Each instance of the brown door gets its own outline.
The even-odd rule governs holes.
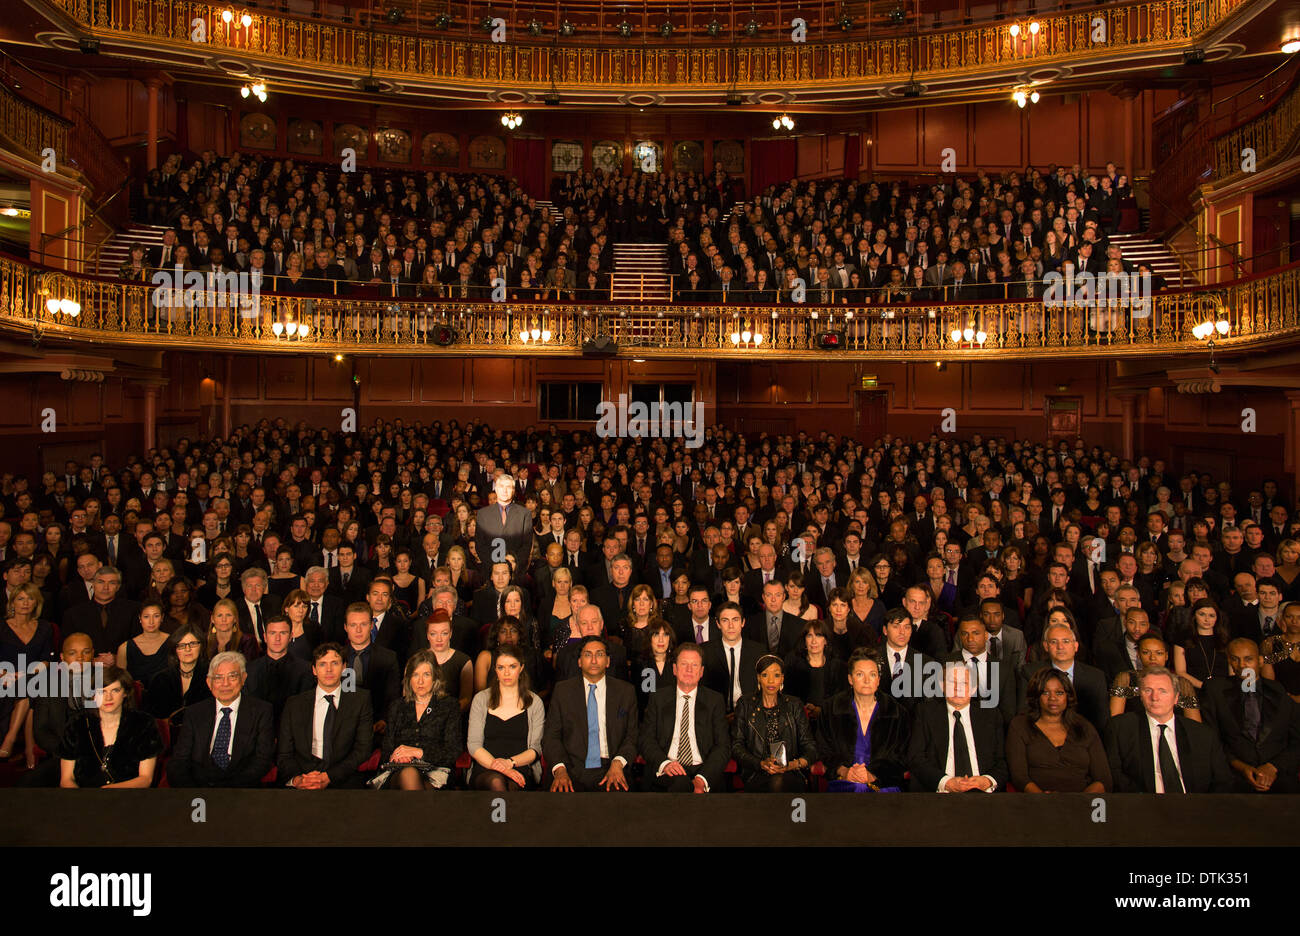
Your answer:
[[[868,444],[886,433],[887,392],[879,390],[862,391],[862,389],[855,392],[855,417],[856,438]]]

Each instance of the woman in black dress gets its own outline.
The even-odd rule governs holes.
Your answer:
[[[402,698],[394,700],[389,708],[383,742],[383,761],[386,766],[372,783],[377,787],[405,790],[438,789],[444,787],[463,747],[460,710],[456,697],[447,695],[441,669],[431,650],[420,650],[412,654],[405,667]]]
[[[85,709],[68,723],[59,753],[61,764],[61,786],[65,788],[147,788],[152,785],[158,756],[164,748],[155,720],[146,713],[134,709],[134,681],[130,673],[119,667],[111,665],[104,669],[104,690],[98,694],[98,707]]]
[[[469,656],[451,645],[453,630],[449,613],[445,609],[439,608],[432,611],[425,626],[427,649],[433,653],[441,674],[445,691],[458,700],[460,712],[467,712],[473,697],[473,666]]]
[[[505,645],[497,650],[492,685],[476,694],[471,705],[467,736],[467,748],[474,763],[469,779],[470,787],[478,790],[503,791],[534,788],[541,780],[541,749],[544,725],[544,708],[540,697],[530,691],[530,681],[523,657],[516,647]]]
[[[268,590],[282,606],[290,593],[302,587],[302,579],[293,570],[295,555],[292,548],[285,546],[281,546],[276,553],[273,569],[268,577]]]
[[[168,637],[162,626],[165,619],[161,600],[147,600],[141,606],[139,614],[141,633],[122,643],[117,652],[117,666],[131,672],[142,685],[146,685],[167,666],[166,644]]]
[[[1205,680],[1217,676],[1225,677],[1229,675],[1227,652],[1230,635],[1224,615],[1211,599],[1204,598],[1195,602],[1191,609],[1193,632],[1174,648],[1174,671],[1179,675],[1185,677],[1199,690],[1203,687]]]
[[[830,629],[826,621],[814,620],[804,624],[800,646],[786,657],[786,691],[803,701],[807,717],[815,729],[828,699],[838,691],[848,675],[844,659],[836,654],[830,642]]]
[[[394,555],[393,594],[394,601],[401,605],[408,616],[418,609],[425,598],[425,582],[411,572],[411,554],[409,549],[403,548],[396,551]]]
[[[674,627],[668,621],[660,620],[650,626],[644,655],[629,662],[632,668],[631,679],[637,694],[639,711],[643,714],[650,697],[657,691],[669,691],[676,684],[672,666],[672,659],[677,643]]]
[[[1009,727],[1006,748],[1006,758],[1012,785],[1026,793],[1062,792],[1105,793],[1111,789],[1112,779],[1106,752],[1095,728],[1077,712],[1077,696],[1067,675],[1049,667],[1034,672],[1027,690],[1027,713],[1015,716]]]
[[[206,679],[207,668],[206,631],[200,628],[185,626],[172,633],[167,646],[168,665],[152,679],[146,688],[144,703],[145,710],[154,717],[168,719],[174,728],[182,723],[184,707],[212,697]]]
[[[41,591],[35,584],[28,582],[18,587],[9,601],[6,621],[0,629],[0,659],[10,665],[12,674],[21,669],[30,671],[33,664],[52,661],[55,654],[55,641],[53,625],[40,617],[44,601]],[[13,697],[11,692],[0,698],[0,724],[8,724],[0,747],[0,761],[8,760],[16,743],[19,732],[27,725],[31,704],[29,699]],[[29,728],[25,733],[28,766],[34,766],[36,762],[32,733]]]

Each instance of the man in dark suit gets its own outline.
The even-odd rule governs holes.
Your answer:
[[[995,707],[986,707],[978,700],[973,700],[971,671],[965,667],[948,664],[944,674],[944,699],[924,700],[916,708],[908,755],[913,789],[918,792],[959,793],[974,791],[994,792],[1005,788],[1008,772],[1005,756],[1003,719]]]
[[[370,570],[356,561],[356,554],[352,544],[346,542],[339,545],[337,552],[339,565],[329,570],[329,591],[347,605],[363,599],[372,576]]]
[[[313,647],[322,642],[342,642],[345,638],[343,627],[347,603],[338,596],[329,592],[330,573],[323,566],[311,566],[304,577],[304,589],[308,597],[308,615],[303,627]]]
[[[412,626],[400,607],[395,605],[392,598],[392,582],[386,578],[371,581],[367,589],[365,601],[370,610],[372,629],[374,643],[395,653],[399,669],[403,666],[412,641]],[[377,704],[378,698],[372,700]],[[386,711],[379,716],[385,716]]]
[[[275,757],[275,739],[271,704],[242,692],[247,676],[245,658],[238,652],[222,652],[214,657],[208,669],[207,682],[213,698],[188,706],[166,770],[169,782],[173,787],[256,787],[271,768]]]
[[[58,597],[58,615],[64,620],[71,609],[80,604],[86,603],[92,600],[94,576],[103,563],[93,552],[86,552],[76,558],[76,575],[70,577],[69,582],[61,588]]]
[[[481,649],[478,623],[471,618],[455,613],[459,600],[456,590],[450,586],[440,586],[434,590],[430,600],[426,599],[430,606],[428,610],[430,614],[440,609],[446,613],[452,625],[452,646],[461,651],[474,660]],[[421,614],[417,614],[417,620],[423,620],[424,606],[421,605]]]
[[[503,592],[509,587],[511,574],[509,564],[505,559],[491,563],[489,582],[475,591],[471,599],[470,612],[471,617],[482,626],[491,624],[497,620]]]
[[[543,750],[553,773],[552,792],[592,791],[599,789],[627,791],[629,787],[625,769],[637,756],[637,707],[635,691],[629,683],[607,675],[610,659],[604,637],[588,636],[581,641],[578,659],[581,676],[562,680],[555,685],[547,715]]]
[[[119,596],[122,582],[120,573],[113,567],[101,566],[94,575],[92,600],[75,606],[64,616],[63,633],[83,632],[90,636],[94,645],[96,661],[110,664],[116,661],[116,653],[121,644],[139,632],[139,603]]]
[[[401,677],[398,659],[393,651],[374,642],[376,628],[372,621],[371,608],[363,603],[356,603],[349,606],[346,614],[345,627],[348,642],[344,648],[344,659],[347,666],[354,674],[355,686],[368,691],[374,714],[374,733],[383,733],[389,705],[401,695]]]
[[[324,789],[328,787],[361,787],[364,781],[358,770],[370,755],[373,748],[372,708],[370,694],[365,689],[343,690],[344,647],[333,643],[325,643],[316,648],[313,657],[314,688],[288,700],[283,715],[279,740],[277,779],[296,789]]]
[[[1165,793],[1221,793],[1231,791],[1232,776],[1214,729],[1186,718],[1175,717],[1174,710],[1178,696],[1177,677],[1165,667],[1148,667],[1141,677],[1140,694],[1143,710],[1123,714],[1111,720],[1105,733],[1106,746],[1116,792]]]
[[[249,567],[240,575],[241,599],[236,601],[239,619],[239,626],[242,633],[253,635],[260,649],[265,646],[265,621],[273,610],[274,601],[267,598],[268,584],[266,572],[259,567]]]
[[[579,630],[583,640],[578,643],[571,643],[557,651],[553,662],[556,680],[575,679],[582,673],[581,654],[586,638],[598,637],[606,641],[607,672],[613,678],[623,680],[629,676],[627,652],[623,644],[611,642],[606,639],[602,611],[598,606],[589,604],[584,606],[577,612]]]
[[[522,505],[514,503],[515,483],[509,475],[501,474],[495,481],[493,487],[498,501],[482,508],[477,512],[476,535],[476,548],[480,562],[495,562],[507,555],[514,556],[514,580],[518,581],[528,570],[533,543],[533,513]],[[499,551],[498,546],[503,548],[504,552]]]
[[[1281,683],[1259,676],[1260,658],[1258,645],[1252,640],[1239,638],[1228,644],[1227,653],[1232,676],[1208,679],[1201,692],[1200,705],[1204,724],[1216,731],[1233,773],[1233,792],[1246,792],[1300,793],[1300,709]]]
[[[960,649],[946,657],[944,661],[963,664],[970,668],[974,679],[972,693],[981,702],[997,708],[1006,724],[1016,715],[1018,702],[1017,670],[1015,666],[1000,661],[992,652],[989,646],[987,629],[980,617],[968,615],[962,618],[958,626],[957,637]]]
[[[721,791],[725,767],[730,757],[730,738],[723,697],[700,683],[705,670],[701,647],[691,642],[678,647],[673,661],[674,684],[672,692],[657,692],[651,695],[642,719],[639,732],[640,753],[646,764],[648,789],[660,792],[685,792],[706,793],[712,790]],[[740,610],[732,604],[738,620]]]
[[[743,638],[744,621],[740,606],[733,602],[725,602],[719,608],[717,618],[718,636],[708,641],[701,649],[705,670],[704,681],[706,686],[723,697],[725,712],[730,715],[741,696],[755,692],[757,688],[757,673],[755,668],[758,660],[765,652],[765,644]]]
[[[777,559],[774,547],[765,543],[759,549],[759,559],[760,567],[746,572],[742,579],[742,602],[747,603],[750,613],[758,612],[764,589],[768,582],[780,584],[784,581],[782,574],[777,568]]]
[[[259,699],[271,705],[273,725],[277,731],[284,706],[289,698],[310,689],[314,682],[309,664],[289,652],[292,635],[292,627],[283,613],[278,612],[269,616],[265,624],[266,642],[262,655],[248,664],[248,676],[244,691],[245,696]],[[318,637],[312,647],[321,642]]]
[[[1027,704],[1026,696],[1028,684],[1034,673],[1049,666],[1069,676],[1077,697],[1079,713],[1090,721],[1100,734],[1104,732],[1109,717],[1109,685],[1102,670],[1078,660],[1078,638],[1068,624],[1058,623],[1046,627],[1041,640],[1048,659],[1027,663],[1020,676],[1019,687],[1020,697],[1018,711],[1025,712]]]
[[[883,686],[893,698],[909,710],[917,702],[924,697],[924,686],[926,674],[937,661],[914,648],[911,642],[914,632],[912,619],[904,608],[895,608],[886,613],[883,628],[884,642],[880,649],[886,665],[881,672]]]
[[[769,653],[777,654],[783,659],[800,645],[804,621],[799,617],[784,611],[782,606],[785,600],[785,587],[775,580],[762,587],[762,608],[745,622],[743,634],[745,639],[763,645]]]
[[[608,633],[621,639],[623,632],[623,623],[626,619],[632,590],[635,584],[632,561],[627,555],[619,553],[611,563],[611,581],[594,589],[589,591],[591,602],[600,608]]]

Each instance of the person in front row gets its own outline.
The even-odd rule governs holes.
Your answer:
[[[973,680],[969,667],[950,663],[944,667],[944,699],[928,699],[917,704],[909,750],[909,758],[913,790],[920,792],[959,793],[975,791],[994,792],[1005,787],[1007,777],[1002,716],[997,709],[971,703]]]
[[[629,787],[625,771],[637,753],[638,711],[635,692],[631,684],[607,675],[610,659],[605,638],[595,635],[583,637],[578,656],[581,676],[563,680],[555,685],[546,722],[543,750],[552,770],[551,792],[595,791],[627,791]],[[593,606],[581,609],[584,615],[598,611]]]
[[[439,789],[444,787],[464,746],[458,698],[447,694],[442,672],[432,651],[419,649],[407,660],[403,677],[401,698],[393,700],[388,711],[387,726],[382,744],[384,772],[372,782],[377,787],[406,790]],[[397,768],[402,763],[411,766]]]
[[[18,779],[17,787],[56,787],[60,785],[61,763],[58,754],[61,742],[70,719],[84,711],[86,700],[84,687],[93,684],[94,645],[90,635],[80,632],[72,632],[63,638],[60,659],[69,668],[68,695],[52,694],[33,700],[33,735],[37,747],[48,753],[47,757]],[[74,682],[73,673],[85,673]]]
[[[808,767],[819,758],[802,701],[784,693],[784,664],[778,656],[766,653],[756,663],[758,690],[739,700],[732,728],[732,757],[736,760],[745,792],[802,793],[808,790]]]
[[[271,768],[276,755],[272,705],[243,691],[247,676],[246,659],[239,652],[221,652],[212,658],[206,680],[214,698],[190,705],[174,743],[173,752],[166,765],[167,777],[172,787],[256,787]]]
[[[639,731],[641,755],[652,774],[647,784],[652,791],[705,793],[721,789],[725,767],[730,755],[730,741],[724,701],[720,693],[700,685],[704,670],[703,654],[699,645],[688,642],[678,647],[674,660],[674,685],[671,691],[656,692],[650,697]]]
[[[518,647],[503,645],[497,649],[493,678],[489,686],[476,694],[471,702],[467,736],[467,748],[474,763],[468,782],[472,789],[499,792],[534,788],[541,780],[541,757],[545,715],[542,699],[530,691],[525,659]]]
[[[1123,714],[1111,720],[1106,731],[1106,746],[1116,792],[1169,793],[1230,792],[1231,774],[1217,736],[1211,728],[1185,718],[1174,718],[1178,690],[1176,674],[1163,667],[1149,667],[1142,673],[1139,684],[1143,711]]]
[[[828,792],[900,792],[904,785],[909,733],[907,712],[887,691],[880,691],[882,666],[876,650],[864,647],[854,650],[848,661],[848,689],[833,696],[824,710],[819,745],[829,779]]]
[[[1094,727],[1077,712],[1077,697],[1067,676],[1055,669],[1045,668],[1034,672],[1027,691],[1027,712],[1014,717],[1010,723],[1006,745],[1006,756],[1012,784],[1025,793],[1063,792],[1103,793],[1111,790],[1112,780],[1104,746]]]
[[[134,709],[134,681],[128,671],[109,663],[103,669],[103,691],[97,693],[97,707],[84,709],[68,721],[59,750],[61,765],[61,788],[148,788],[152,786],[158,756],[164,749],[155,720],[145,712]]]
[[[1287,693],[1282,684],[1260,676],[1260,657],[1258,645],[1251,639],[1239,638],[1230,642],[1227,649],[1231,676],[1207,679],[1202,691],[1204,724],[1217,732],[1233,772],[1233,791],[1243,793],[1261,792],[1300,793],[1297,775],[1300,771],[1300,707]]]
[[[358,770],[373,750],[373,717],[370,693],[360,687],[345,691],[343,686],[344,648],[337,643],[325,642],[313,650],[313,671],[317,684],[313,689],[290,698],[286,703],[281,722],[277,779],[296,789],[313,789],[360,787],[363,782]]]

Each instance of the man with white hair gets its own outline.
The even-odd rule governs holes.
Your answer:
[[[533,541],[533,516],[531,511],[514,501],[516,487],[512,478],[504,473],[497,476],[492,486],[497,500],[478,510],[475,543],[480,562],[487,563],[503,560],[507,554],[515,557],[514,567],[516,579],[529,568]]]
[[[188,706],[167,769],[169,783],[175,787],[257,787],[272,765],[276,754],[272,704],[242,693],[247,677],[246,658],[239,652],[222,652],[214,656],[208,669],[207,682],[213,697]]]

